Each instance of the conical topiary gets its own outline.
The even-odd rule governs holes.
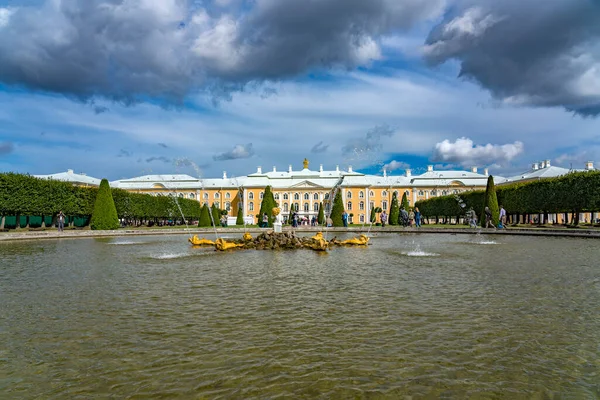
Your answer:
[[[319,210],[318,214],[317,221],[319,225],[323,225],[325,224],[325,220],[323,207],[323,203],[321,202],[319,206]]]
[[[91,230],[111,230],[118,229],[120,225],[119,220],[109,184],[107,179],[102,179],[96,198],[90,224]]]
[[[374,206],[372,209],[371,207],[370,217],[370,221],[371,223],[375,223],[376,221],[376,209]]]
[[[214,226],[218,226],[220,223],[221,213],[219,209],[216,205],[214,202],[211,208],[212,219],[211,223],[214,223]]]
[[[400,209],[404,208],[408,213],[410,206],[410,204],[408,200],[406,192],[403,193]]]
[[[343,227],[343,222],[342,215],[344,211],[344,206],[340,190],[338,190],[335,196],[333,206],[331,210],[330,218],[332,219],[333,225],[335,227]]]
[[[492,222],[494,227],[498,226],[499,218],[499,210],[496,192],[494,183],[493,176],[489,175],[487,182],[486,191],[484,197],[484,203],[483,208],[481,211],[481,217],[480,219],[482,227],[485,227],[486,222],[485,217],[485,207],[489,207],[492,214]]]
[[[396,192],[394,192],[392,197],[390,209],[390,212],[388,220],[389,225],[397,225],[400,223],[398,222],[399,216],[399,206]]]
[[[272,209],[277,206],[277,204],[274,199],[274,196],[269,185],[265,189],[262,200],[260,210],[258,217],[258,223],[261,224],[264,213],[266,213],[269,219],[268,226],[271,228],[275,218],[272,214]]]
[[[209,227],[211,226],[211,222],[209,212],[210,212],[208,207],[206,203],[202,206],[201,210],[198,225],[198,227]]]
[[[236,225],[244,225],[243,214],[242,208],[238,208],[238,211],[236,219]]]

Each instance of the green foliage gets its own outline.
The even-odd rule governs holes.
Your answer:
[[[262,221],[262,219],[265,212],[268,216],[268,226],[272,228],[275,217],[273,216],[272,209],[277,206],[277,203],[275,201],[274,196],[271,190],[271,186],[267,186],[264,191],[263,198],[261,204],[259,215],[257,216],[259,225]]]
[[[211,225],[212,224],[214,224],[214,226],[218,226],[220,222],[221,214],[219,209],[214,202],[213,204],[210,211],[212,215]]]
[[[290,208],[288,216],[288,224],[292,225],[293,221],[293,215],[295,210],[294,207],[293,203],[290,203]]]
[[[118,215],[108,181],[106,179],[102,179],[96,198],[90,224],[91,230],[111,230],[118,229],[120,225]]]
[[[325,223],[325,218],[324,213],[323,204],[322,201],[319,205],[319,209],[318,214],[317,221],[319,225],[324,225]]]
[[[375,207],[374,206],[371,210],[370,215],[370,221],[371,223],[375,223],[377,218],[376,213]]]
[[[243,214],[242,208],[238,208],[238,210],[236,220],[236,225],[244,225]]]
[[[493,175],[488,177],[484,200],[483,209],[482,207],[480,217],[481,226],[485,227],[486,222],[485,213],[485,207],[489,207],[492,214],[492,223],[494,227],[498,225],[499,219],[499,210],[497,197],[494,184]]]
[[[344,206],[341,193],[341,190],[338,190],[334,199],[333,206],[331,210],[330,218],[332,219],[334,227],[343,227],[342,215],[345,209]]]
[[[400,208],[409,211],[410,207],[406,192],[404,192],[402,196],[401,204]]]
[[[211,221],[209,212],[210,212],[208,207],[207,204],[204,204],[201,209],[199,220],[198,227],[210,227],[211,225]]]
[[[600,172],[587,172],[570,173],[561,177],[545,179],[539,181],[515,183],[501,186],[495,190],[497,199],[496,204],[502,204],[508,214],[520,214],[582,212],[592,212],[600,210]],[[420,209],[423,216],[431,217],[440,216],[461,216],[471,208],[477,211],[483,210],[485,206],[485,191],[473,191],[461,193],[460,197],[466,206],[462,210],[454,196],[442,196],[419,202],[415,205]],[[496,223],[498,218],[496,213]]]
[[[391,202],[389,218],[388,219],[389,225],[398,225],[399,215],[400,217],[399,208],[397,193],[395,192],[394,191]]]

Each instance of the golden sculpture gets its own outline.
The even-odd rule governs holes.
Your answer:
[[[340,244],[345,245],[367,245],[370,238],[363,234],[361,234],[358,238],[354,238],[346,240],[340,242]]]
[[[218,238],[214,243],[216,250],[223,251],[240,247],[244,247],[244,244],[237,244],[232,242],[228,242],[222,238]]]
[[[273,208],[272,209],[272,215],[275,217],[280,214],[281,210],[279,207],[275,207]]]
[[[303,162],[303,165],[304,169],[308,169],[309,163],[308,159],[306,157]]]
[[[249,232],[245,232],[247,233],[244,233],[243,238],[244,241],[251,241],[253,239],[251,234]]]
[[[188,238],[188,240],[191,244],[197,246],[208,245],[212,245],[216,244],[212,241],[208,239],[200,238],[199,239],[197,235],[192,236],[194,237]]]
[[[314,250],[321,251],[326,251],[328,247],[328,243],[323,237],[322,232],[319,232],[312,237],[311,238],[311,242],[307,244],[308,247]]]

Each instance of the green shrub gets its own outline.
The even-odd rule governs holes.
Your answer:
[[[90,224],[92,230],[113,230],[119,228],[119,219],[108,181],[106,179],[102,179],[96,198]]]
[[[209,212],[210,212],[207,204],[204,204],[201,209],[199,220],[198,227],[210,227],[211,225],[211,221]]]
[[[343,222],[342,215],[345,209],[342,198],[341,190],[337,190],[337,192],[334,199],[333,206],[331,210],[330,218],[332,219],[333,225],[335,227],[343,227]]]

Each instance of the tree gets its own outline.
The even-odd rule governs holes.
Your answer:
[[[109,230],[118,229],[120,225],[117,212],[108,181],[106,179],[102,179],[96,198],[90,224],[92,230]]]
[[[290,224],[290,226],[293,222],[293,215],[295,210],[294,207],[293,203],[290,203],[290,209],[288,217],[288,224]]]
[[[401,204],[401,208],[406,209],[404,210],[409,211],[410,205],[407,196],[406,192],[404,192],[402,197]]]
[[[207,204],[206,203],[202,206],[199,219],[198,227],[210,227],[211,225],[210,212]]]
[[[489,207],[492,214],[492,220],[493,226],[497,226],[499,221],[499,210],[497,197],[494,183],[493,176],[488,177],[486,190],[484,198],[484,203],[483,208],[481,212],[481,226],[484,227],[486,223],[485,218],[485,207]]]
[[[334,199],[333,206],[331,210],[330,217],[332,219],[334,227],[343,227],[342,215],[344,211],[344,206],[340,190],[338,190]]]
[[[374,206],[371,210],[370,215],[370,223],[375,223],[376,221],[376,209]]]
[[[212,219],[211,223],[215,226],[219,225],[221,216],[221,213],[219,209],[214,202],[211,208]]]
[[[275,219],[272,213],[272,209],[278,205],[275,201],[274,196],[271,190],[271,186],[267,186],[264,192],[259,214],[258,219],[259,225],[262,221],[263,215],[266,213],[268,217],[268,226],[271,227]]]
[[[238,211],[236,221],[236,225],[244,225],[243,214],[242,208],[238,208]]]
[[[323,203],[321,202],[319,206],[317,221],[319,225],[323,225],[325,224],[325,220],[323,207]]]
[[[394,192],[392,197],[390,209],[389,220],[389,225],[398,225],[399,215],[399,206],[397,196],[397,192]]]

